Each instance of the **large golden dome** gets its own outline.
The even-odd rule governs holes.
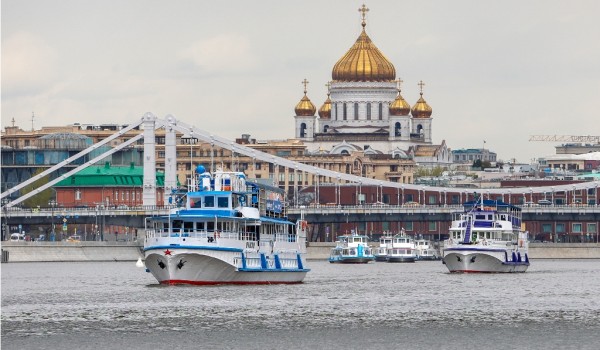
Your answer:
[[[422,88],[424,84],[422,81],[419,84],[421,88],[420,94],[420,98],[419,99],[413,107],[411,114],[412,114],[413,118],[429,118],[432,114],[432,109],[423,98],[423,93]]]
[[[303,82],[304,86],[304,95],[302,99],[300,101],[295,107],[295,112],[297,116],[314,116],[315,112],[316,112],[316,108],[307,96],[306,94],[307,92],[306,86],[308,82],[305,78]]]
[[[332,73],[332,79],[335,81],[391,81],[395,79],[395,69],[391,62],[385,57],[373,43],[365,31],[366,24],[364,17],[365,12],[369,10],[364,7],[358,10],[363,12],[362,31],[355,43],[347,52],[334,66]]]

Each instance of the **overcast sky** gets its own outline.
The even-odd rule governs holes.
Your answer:
[[[315,0],[293,1],[205,1],[97,0],[93,1],[1,0],[2,57],[2,127],[10,125],[12,117],[22,129],[31,129],[31,114],[35,112],[34,127],[84,123],[132,123],[148,111],[162,118],[168,114],[230,140],[246,132],[261,140],[294,138],[294,107],[303,96],[302,79],[309,79],[308,96],[318,109],[326,98],[326,86],[334,64],[353,44],[361,31],[359,8],[364,1],[333,1]],[[433,141],[455,149],[484,147],[496,152],[500,159],[524,162],[555,153],[554,142],[529,142],[529,135],[600,135],[600,1],[505,0],[501,1],[462,0],[436,1],[368,0],[367,34],[394,65],[398,76],[403,79],[403,97],[412,105],[418,100],[418,80],[424,80],[424,97],[433,109]]]

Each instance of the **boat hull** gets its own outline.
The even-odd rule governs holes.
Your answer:
[[[162,251],[147,252],[145,263],[147,270],[162,284],[181,284],[204,285],[227,284],[290,284],[301,283],[309,270],[296,268],[274,268],[270,267],[240,268],[226,261],[232,258],[227,256],[227,252],[220,252],[221,257],[214,256],[214,252],[208,252],[204,254],[200,251],[178,253],[177,251],[171,251],[169,255],[165,255]]]
[[[351,264],[365,264],[375,260],[375,258],[371,257],[342,257],[340,258],[330,258],[329,261],[330,263]]]
[[[489,252],[473,250],[462,250],[458,251],[451,251],[444,254],[443,262],[451,273],[508,273],[525,272],[529,266],[529,262],[527,256],[525,256],[525,261],[506,261],[504,251]]]
[[[417,260],[422,261],[432,261],[441,260],[442,258],[438,256],[421,256],[417,257]]]
[[[387,262],[394,263],[414,263],[415,261],[415,257],[406,257],[396,256],[392,256],[387,258]]]

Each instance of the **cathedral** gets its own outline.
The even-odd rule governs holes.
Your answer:
[[[307,80],[303,81],[305,94],[295,108],[295,137],[303,142],[310,153],[348,154],[358,150],[363,151],[365,155],[387,154],[395,158],[410,158],[423,166],[449,166],[452,161],[451,152],[443,141],[438,145],[434,145],[432,139],[432,109],[423,96],[423,81],[419,82],[420,90],[420,97],[412,107],[401,95],[401,80],[396,78],[396,68],[375,45],[366,32],[366,12],[370,10],[363,5],[359,10],[362,16],[362,31],[354,44],[337,62],[333,68],[331,81],[327,84],[328,90],[327,98],[318,111],[307,95]]]

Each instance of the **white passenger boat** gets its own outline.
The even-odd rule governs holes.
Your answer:
[[[425,239],[415,239],[416,257],[417,260],[439,260],[441,259],[440,255],[438,251],[434,246],[432,241]]]
[[[188,193],[176,201],[181,206],[172,210],[169,215],[146,218],[146,233],[144,247],[146,268],[161,284],[195,284],[199,285],[222,284],[266,284],[301,283],[309,270],[306,266],[306,222],[302,220],[294,223],[286,219],[281,189],[269,186],[247,182],[243,173],[217,171],[213,176],[198,165],[195,177],[190,181]]]
[[[387,261],[388,249],[392,248],[392,244],[393,236],[389,233],[385,232],[380,238],[379,247],[375,251],[374,253],[376,262],[377,261]]]
[[[332,248],[329,259],[329,263],[347,263],[351,264],[368,263],[375,260],[375,257],[370,246],[368,244],[368,237],[364,235],[353,234],[340,236],[336,242],[336,247]]]
[[[530,264],[528,256],[528,233],[522,230],[522,212],[520,208],[500,201],[486,200],[479,200],[465,203],[463,212],[455,213],[449,232],[449,239],[445,242],[443,254],[443,262],[450,272],[486,272],[490,273],[513,272],[525,272]]]
[[[403,229],[402,233],[394,236],[392,241],[392,245],[390,249],[388,249],[387,262],[415,262],[416,258],[416,251],[414,241],[414,239],[405,234]]]

